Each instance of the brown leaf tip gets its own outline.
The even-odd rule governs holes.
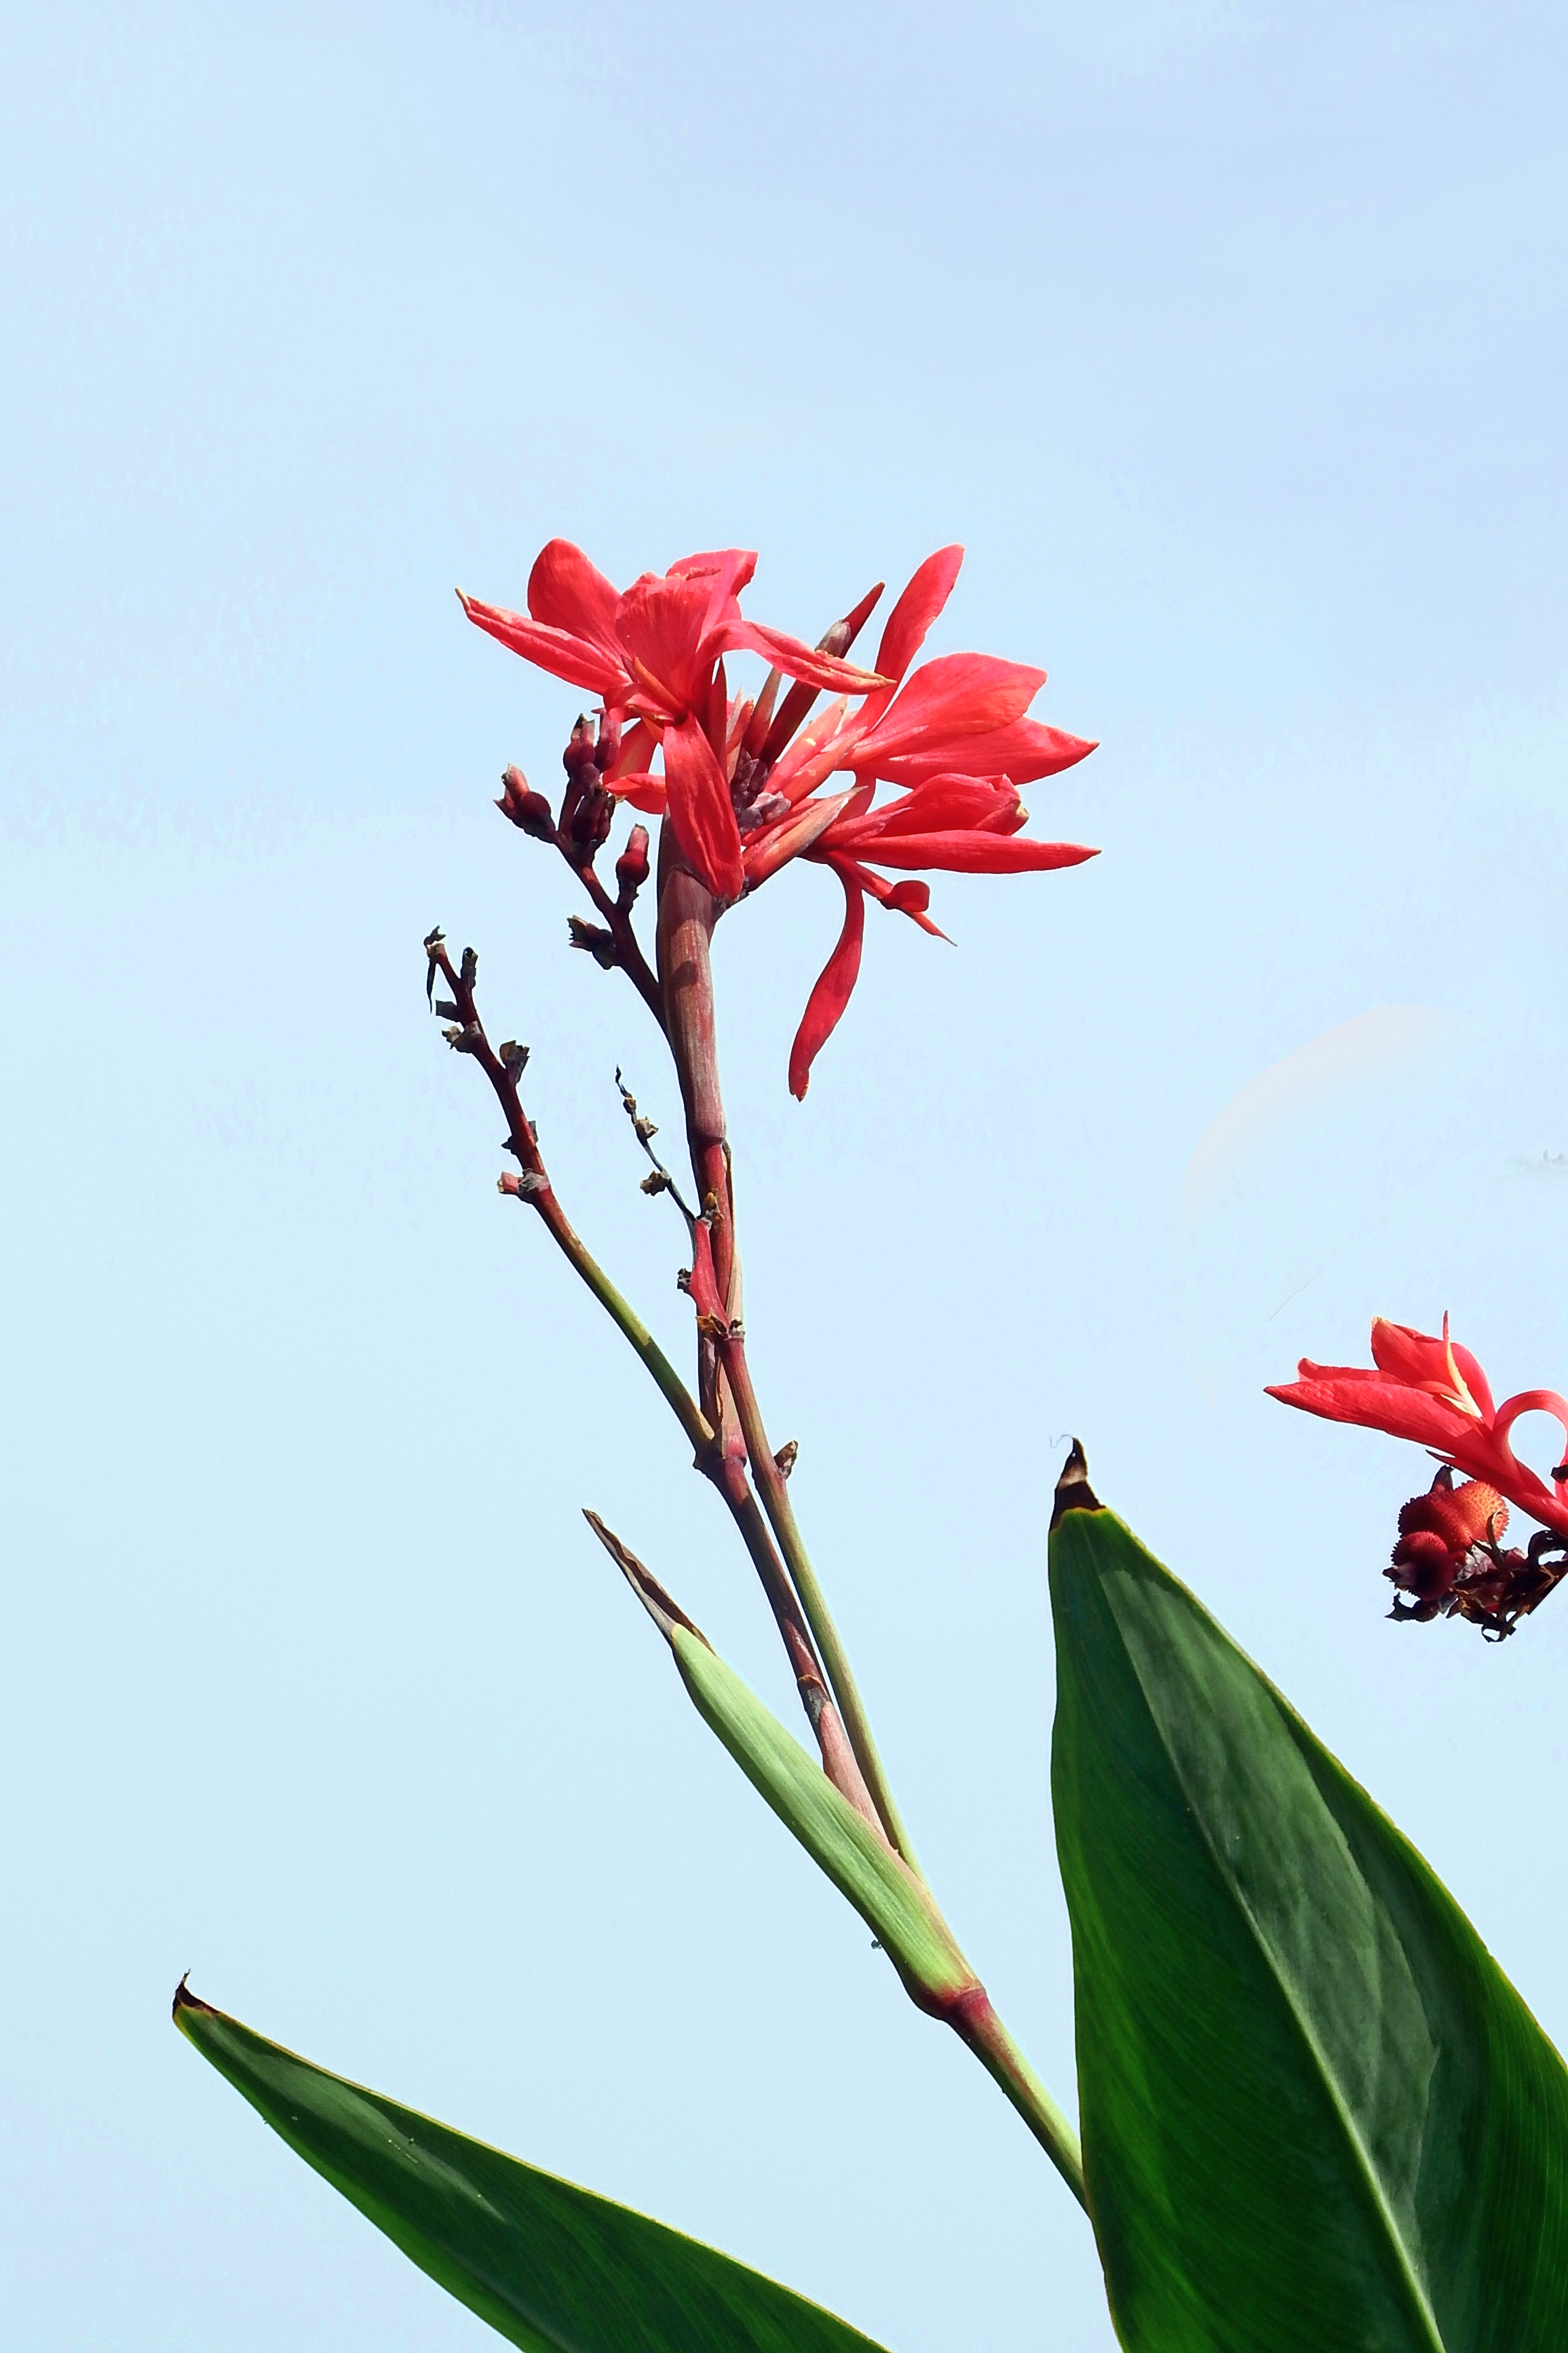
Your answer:
[[[211,2007],[188,1991],[188,1978],[190,1973],[187,1969],[183,1975],[175,1989],[173,2000],[171,2015],[177,2024],[182,2010],[196,2010],[210,2013]]]
[[[1050,1526],[1053,1531],[1066,1514],[1079,1511],[1099,1511],[1104,1508],[1089,1484],[1085,1453],[1080,1441],[1075,1437],[1056,1486]]]

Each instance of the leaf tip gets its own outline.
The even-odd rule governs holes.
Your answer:
[[[682,1628],[710,1650],[706,1637],[647,1568],[593,1510],[584,1507],[584,1516],[666,1640],[674,1647],[675,1629]]]
[[[1055,1489],[1050,1527],[1053,1531],[1067,1514],[1082,1511],[1099,1511],[1104,1508],[1089,1484],[1085,1453],[1079,1440],[1075,1436]]]
[[[173,1999],[171,2013],[174,2021],[177,2026],[182,2023],[182,2012],[192,2011],[212,2014],[210,2006],[190,1992],[188,1989],[189,1970],[185,1970],[176,1987]]]

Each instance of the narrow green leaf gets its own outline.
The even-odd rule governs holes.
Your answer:
[[[1052,1773],[1058,1845],[1072,1926],[1084,2167],[1117,2328],[1131,2353],[1556,2353],[1568,2344],[1568,2071],[1431,1870],[1203,1609],[1080,1484],[1051,1537],[1051,1585],[1059,1669]]]
[[[205,2058],[240,2091],[280,2137],[432,2277],[510,2342],[533,2353],[880,2353],[860,2332],[758,2274],[668,2227],[537,2169],[313,2065],[182,1990],[175,1995],[174,2021]]]
[[[976,1984],[975,1975],[921,1883],[833,1784],[785,1728],[700,1634],[679,1623],[668,1634],[679,1672],[695,1706],[765,1800],[874,1931],[918,2004],[944,2015],[958,1997]]]

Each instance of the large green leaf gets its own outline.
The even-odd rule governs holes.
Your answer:
[[[1052,1772],[1058,1847],[1072,1924],[1082,2138],[1089,2199],[1121,2341],[1137,2353],[1557,2353],[1568,2346],[1568,2074],[1556,2052],[1430,1869],[1211,1618],[1108,1511],[1069,1507],[1074,1489],[1052,1537],[1051,1584],[1059,1671]]]
[[[760,2274],[666,2226],[529,2166],[313,2065],[182,1990],[175,1996],[174,2021],[197,2049],[233,2084],[292,2148],[363,2212],[419,2266],[512,2343],[532,2353],[879,2353],[861,2333]]]

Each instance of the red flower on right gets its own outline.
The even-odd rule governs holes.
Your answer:
[[[1515,1455],[1509,1432],[1525,1412],[1544,1412],[1557,1419],[1568,1446],[1568,1399],[1546,1388],[1521,1391],[1495,1407],[1489,1379],[1472,1353],[1450,1338],[1447,1314],[1440,1338],[1376,1317],[1372,1324],[1373,1367],[1326,1366],[1302,1358],[1297,1382],[1268,1388],[1268,1395],[1326,1419],[1354,1423],[1426,1445],[1442,1464],[1431,1489],[1405,1504],[1399,1514],[1400,1536],[1386,1574],[1411,1599],[1395,1603],[1392,1615],[1426,1620],[1438,1615],[1462,1615],[1500,1639],[1552,1590],[1568,1567],[1568,1460],[1554,1467],[1550,1487]],[[1542,1527],[1526,1551],[1502,1551],[1511,1502]],[[1467,1473],[1466,1484],[1455,1487],[1453,1472]]]

